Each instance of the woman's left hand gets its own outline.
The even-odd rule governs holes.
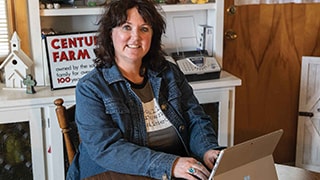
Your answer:
[[[208,150],[204,155],[203,159],[205,164],[210,170],[213,169],[214,164],[216,160],[219,155],[220,151],[218,150]]]
[[[210,173],[203,164],[195,159],[190,157],[181,157],[177,158],[173,165],[173,171],[172,169],[173,177],[186,179],[191,180],[198,180],[196,179],[205,180],[209,178]]]

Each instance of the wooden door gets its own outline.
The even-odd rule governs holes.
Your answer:
[[[230,14],[225,11],[224,22],[224,27],[225,31],[232,29],[237,35],[236,40],[228,40],[224,37],[224,46],[223,69],[237,76],[242,79],[242,86],[236,88],[235,115],[235,144],[246,140],[281,128],[284,130],[284,134],[279,143],[274,154],[275,162],[280,163],[287,163],[291,164],[295,162],[295,154],[298,116],[298,108],[301,62],[302,56],[320,56],[320,10],[320,4],[288,4],[266,5],[254,5],[238,6],[234,15]],[[225,10],[234,4],[233,0],[225,0]]]
[[[314,171],[320,172],[320,112],[320,57],[303,57],[302,62],[300,93],[299,112],[298,125],[297,142],[296,165],[300,167],[308,169]]]

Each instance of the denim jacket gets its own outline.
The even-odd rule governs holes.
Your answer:
[[[107,171],[113,171],[128,174],[147,176],[157,179],[172,179],[172,167],[174,162],[178,156],[161,152],[157,152],[147,147],[147,135],[142,105],[140,100],[130,87],[130,83],[122,76],[116,65],[114,65],[109,68],[95,68],[81,79],[78,83],[76,89],[76,120],[81,140],[79,151],[76,156],[68,171],[67,179],[80,179]],[[160,71],[156,72],[149,69],[147,75],[150,81],[154,95],[164,113],[175,128],[188,154],[202,161],[204,154],[207,150],[217,148],[218,146],[217,140],[210,117],[206,115],[195,96],[191,87],[186,80],[183,74],[174,64],[168,63],[168,65]]]

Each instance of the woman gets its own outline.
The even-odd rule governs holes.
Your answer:
[[[80,179],[107,171],[112,171],[161,179],[183,178],[188,179],[207,179],[210,174],[207,168],[212,169],[214,162],[218,155],[219,151],[214,149],[219,147],[210,117],[205,114],[194,95],[192,89],[179,69],[173,64],[166,61],[161,46],[161,37],[165,30],[165,21],[157,10],[153,0],[115,0],[107,4],[104,14],[99,22],[98,48],[96,50],[97,57],[95,61],[96,67],[79,81],[76,88],[76,120],[82,142],[79,147],[79,152],[76,156],[68,171],[68,179]]]

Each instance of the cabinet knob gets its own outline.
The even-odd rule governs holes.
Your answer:
[[[233,30],[227,30],[224,35],[226,36],[224,37],[228,40],[233,40],[237,39],[238,36],[237,35]]]
[[[237,10],[236,6],[232,5],[231,6],[230,5],[228,9],[227,7],[227,10],[228,14],[233,15],[235,14]]]

